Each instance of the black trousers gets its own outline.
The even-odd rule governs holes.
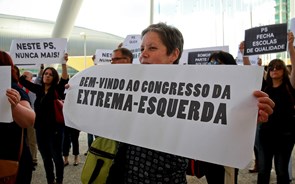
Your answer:
[[[225,169],[223,165],[219,165],[211,163],[206,163],[205,166],[205,176],[208,184],[224,184],[225,174]],[[235,184],[237,184],[238,176],[238,169],[235,169]]]

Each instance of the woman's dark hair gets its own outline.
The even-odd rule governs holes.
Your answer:
[[[219,52],[213,52],[209,58],[209,59],[208,63],[209,62],[212,60],[220,61],[222,64],[229,65],[237,65],[236,61],[232,55],[226,52],[222,51],[217,51]]]
[[[142,37],[148,32],[154,32],[158,33],[161,40],[166,47],[167,49],[167,55],[169,55],[177,48],[179,51],[180,52],[178,57],[174,62],[173,64],[178,64],[178,63],[183,51],[183,47],[184,41],[182,34],[178,29],[172,26],[169,26],[164,23],[158,23],[156,24],[152,24],[142,31],[141,35]]]
[[[270,76],[270,68],[275,67],[273,66],[280,65],[282,67],[283,71],[283,77],[282,82],[287,84],[291,82],[290,81],[287,68],[283,60],[279,59],[274,59],[272,60],[271,60],[268,66],[266,80],[267,84],[271,86],[273,85],[272,78]]]
[[[44,75],[47,70],[51,70],[52,72],[53,77],[52,84],[50,85],[55,86],[57,85],[59,81],[59,77],[58,73],[56,69],[52,67],[49,67],[45,68],[45,69],[42,74],[41,83],[43,86],[44,82],[43,84],[43,79]]]
[[[20,71],[18,67],[15,65],[14,64],[14,67],[18,80],[20,76]]]
[[[14,65],[12,59],[9,54],[4,51],[0,51],[0,66],[11,66],[11,78],[12,82],[18,82],[18,78],[17,73],[15,70]]]

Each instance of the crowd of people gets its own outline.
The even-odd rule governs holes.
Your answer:
[[[56,122],[52,115],[54,111],[53,103],[56,92],[60,98],[65,99],[65,89],[69,80],[66,61],[68,60],[68,54],[64,55],[65,62],[62,66],[61,78],[56,69],[52,67],[45,68],[41,65],[39,79],[33,82],[31,73],[25,72],[19,77],[10,56],[6,52],[0,51],[0,66],[11,66],[12,88],[7,90],[6,96],[11,105],[13,123],[0,123],[0,143],[5,146],[5,151],[0,151],[0,159],[17,160],[23,129],[25,130],[22,155],[20,159],[20,166],[17,183],[26,184],[31,182],[32,172],[38,161],[36,155],[36,144],[42,158],[48,184],[58,184],[63,183],[64,173],[64,167],[70,163],[68,159],[70,148],[72,147],[74,158],[74,165],[79,165],[79,137],[80,131]],[[288,167],[294,143],[294,118],[295,70],[288,72],[285,62],[279,59],[274,59],[268,65],[261,90],[252,92],[257,101],[259,130],[257,128],[257,152],[256,156],[258,168],[257,184],[268,184],[270,180],[270,175],[273,157],[278,184],[286,184],[290,182]],[[107,184],[130,183],[142,183],[183,184],[187,183],[186,174],[189,159],[183,157],[125,143],[120,143],[115,159],[107,180]],[[141,55],[139,59],[141,64],[178,64],[180,58],[183,51],[184,40],[181,32],[175,27],[162,23],[157,23],[149,26],[142,31]],[[208,184],[237,184],[238,169],[206,162],[203,167]],[[221,51],[211,54],[207,64],[220,65],[237,65],[232,55],[226,52]],[[113,51],[112,64],[123,63],[132,63],[132,53],[127,49],[119,47]],[[292,67],[295,63],[294,34],[288,31],[288,48]],[[248,58],[244,57],[244,64],[249,64]],[[32,126],[34,133],[29,133]],[[37,136],[30,138],[32,134]]]

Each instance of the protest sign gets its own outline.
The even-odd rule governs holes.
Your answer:
[[[233,66],[226,65],[212,66],[204,65],[200,66],[194,65],[103,65],[94,66],[76,74],[69,82],[70,87],[67,93],[63,109],[66,125],[92,134],[160,151],[238,168],[244,168],[252,159],[258,108],[256,99],[253,95],[253,91],[261,88],[263,68],[255,66]]]
[[[220,46],[218,47],[212,47],[202,48],[188,49],[184,50],[180,59],[179,64],[191,64],[200,65],[207,64],[207,63],[209,60],[210,55],[214,52],[219,51],[223,51],[228,52],[229,50],[228,46]]]
[[[97,49],[95,54],[95,58],[94,63],[97,64],[111,64],[112,54],[112,50],[106,49]]]
[[[21,39],[13,40],[11,44],[10,50],[10,54],[14,62],[14,64],[20,65],[24,65],[47,64],[54,64],[63,63],[64,61],[64,55],[67,45],[67,40],[63,38],[49,38],[45,39]]]
[[[141,53],[141,49],[140,51],[141,45],[141,35],[137,34],[133,34],[131,35],[127,35],[123,42],[122,48],[123,47],[128,49],[132,52],[133,56],[133,64],[140,64],[139,57]]]
[[[198,65],[207,64],[209,60],[209,58],[214,51],[197,51],[193,52],[189,52],[188,55],[188,64],[196,64]]]
[[[10,88],[11,88],[11,67],[9,66],[0,66],[0,71],[1,75],[0,80],[0,118],[0,122],[5,122],[10,123],[13,121],[12,117],[11,106],[6,95],[6,90]]]
[[[283,23],[285,24],[277,24],[252,28],[245,31],[244,53],[245,56],[251,55],[255,55],[280,52],[285,51],[286,51],[287,47],[287,24]]]

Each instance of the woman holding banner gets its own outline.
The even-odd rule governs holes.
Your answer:
[[[26,76],[20,76],[20,83],[32,92],[36,94],[36,98],[34,106],[35,107],[36,117],[35,124],[37,144],[43,160],[46,173],[47,183],[52,184],[54,183],[59,184],[63,182],[64,168],[64,163],[62,155],[62,149],[64,133],[64,129],[65,125],[56,122],[54,114],[54,99],[56,99],[55,94],[56,92],[63,100],[64,96],[65,85],[69,81],[68,76],[66,62],[62,66],[62,74],[60,80],[58,73],[54,67],[48,67],[44,69],[41,79],[41,85],[32,83],[32,82],[26,80]],[[68,60],[68,56],[69,55],[65,54],[64,59],[66,61]],[[56,172],[56,176],[55,178],[54,171],[54,165]]]
[[[124,158],[120,157],[124,160],[123,178],[117,179],[122,183],[169,183],[180,184],[187,183],[186,178],[186,172],[188,159],[182,157],[133,145],[127,145]],[[183,50],[183,37],[180,31],[176,28],[162,23],[153,24],[146,28],[142,33],[141,55],[140,60],[141,64],[178,64],[180,58]],[[268,119],[268,115],[272,113],[272,109],[274,105],[272,101],[268,98],[266,94],[260,91],[256,91],[253,95],[257,97],[259,110],[259,115],[258,119],[261,121],[265,121]],[[108,177],[115,177],[120,176],[121,173],[113,173]]]

